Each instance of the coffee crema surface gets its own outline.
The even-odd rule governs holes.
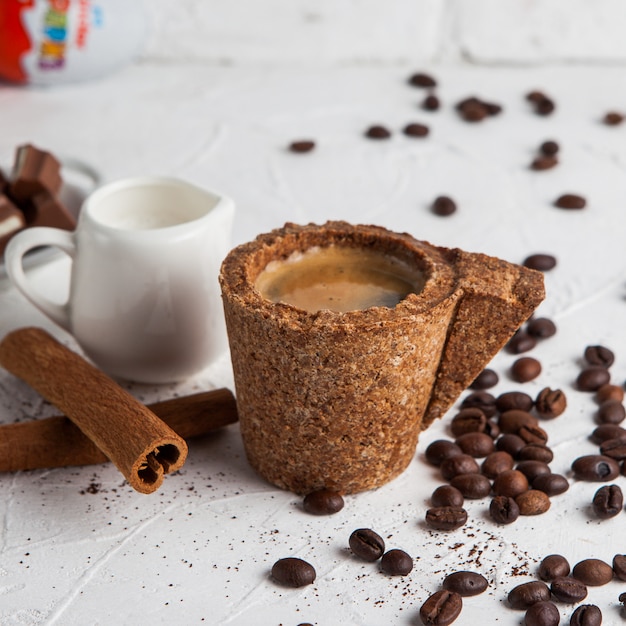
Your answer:
[[[325,310],[344,312],[367,309],[375,306],[394,307],[410,293],[419,293],[423,288],[426,279],[421,271],[390,255],[361,248],[334,246],[323,248],[315,247],[305,252],[296,252],[284,261],[271,261],[256,280],[256,287],[265,298],[273,302],[287,303],[310,312]]]

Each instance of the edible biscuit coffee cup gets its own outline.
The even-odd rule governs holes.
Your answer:
[[[351,493],[378,487],[399,475],[413,458],[420,431],[445,412],[544,298],[542,274],[489,256],[445,249],[376,226],[355,226],[342,222],[329,222],[321,226],[288,224],[232,250],[222,264],[220,279],[235,380],[242,436],[248,460],[261,476],[277,486],[302,494],[322,488]],[[356,285],[356,299],[342,297]],[[373,281],[374,300],[359,299],[370,294]],[[313,266],[317,277],[310,278]]]

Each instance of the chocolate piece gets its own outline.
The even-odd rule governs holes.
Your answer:
[[[0,193],[0,258],[10,238],[18,231],[26,226],[26,222],[23,214],[6,195]]]
[[[48,152],[39,149],[29,144],[17,147],[10,187],[10,192],[12,197],[19,202],[25,201],[42,192],[47,192],[55,196],[59,191],[62,183],[60,173],[60,163],[53,155]]]
[[[76,220],[65,206],[56,198],[45,191],[34,196],[25,205],[23,209],[28,227],[40,226],[53,227],[66,230],[73,230],[76,225]]]

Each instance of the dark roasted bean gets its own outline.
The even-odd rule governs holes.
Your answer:
[[[315,142],[311,140],[300,140],[294,141],[289,145],[289,151],[296,153],[306,153],[312,151],[315,147]]]
[[[610,382],[610,374],[608,370],[601,366],[588,366],[580,372],[576,380],[578,389],[582,391],[597,391],[602,386]]]
[[[378,140],[391,138],[391,132],[385,127],[381,125],[371,125],[365,132],[365,136],[368,138]]]
[[[481,409],[487,418],[493,417],[496,413],[496,400],[494,396],[486,391],[475,391],[464,398],[461,403],[461,408],[474,407]]]
[[[289,557],[277,560],[274,564],[271,571],[273,578],[282,585],[297,588],[313,583],[316,577],[315,569],[307,562],[298,558]]]
[[[535,409],[540,417],[547,419],[552,419],[559,416],[565,411],[567,404],[567,400],[565,394],[559,389],[553,390],[548,387],[544,387],[538,394],[535,401]]]
[[[392,549],[383,554],[381,561],[381,571],[391,576],[401,575],[403,576],[409,574],[413,568],[413,560],[411,556],[403,550],[397,549]]]
[[[616,554],[613,558],[612,565],[615,576],[621,581],[626,581],[626,555],[620,554]]]
[[[439,98],[435,94],[430,94],[424,98],[421,105],[424,110],[431,111],[435,111],[439,109],[441,105]]]
[[[616,461],[608,457],[601,455],[586,455],[577,458],[572,464],[572,469],[576,478],[580,480],[595,482],[606,482],[615,479],[619,474],[619,466]]]
[[[474,390],[483,390],[491,388],[497,385],[499,381],[499,377],[497,373],[493,370],[486,367],[474,380],[469,387]]]
[[[452,434],[456,437],[472,432],[484,432],[487,424],[487,418],[481,409],[477,407],[462,408],[452,419],[450,425]]]
[[[533,604],[526,612],[524,622],[525,626],[558,626],[560,619],[560,614],[558,609],[555,604],[549,601],[543,601]]]
[[[554,456],[552,450],[545,445],[534,443],[528,443],[519,452],[517,456],[518,460],[523,461],[530,460],[542,462],[546,464],[552,462]]]
[[[503,413],[510,410],[520,410],[528,412],[533,408],[534,402],[531,396],[525,392],[517,391],[503,393],[496,398],[496,408],[498,412]]]
[[[523,261],[523,266],[543,272],[553,269],[557,263],[557,259],[552,255],[545,253],[536,253],[529,256]]]
[[[493,439],[487,434],[483,432],[468,432],[456,438],[455,442],[461,449],[464,453],[476,458],[484,458],[489,454],[494,451],[495,448]]]
[[[530,166],[531,169],[537,171],[543,171],[554,168],[558,163],[558,159],[554,156],[540,155],[533,159]]]
[[[447,506],[458,507],[462,507],[464,503],[464,498],[462,493],[456,488],[450,485],[441,485],[435,489],[431,495],[431,503],[433,507],[443,507]]]
[[[600,404],[608,400],[616,400],[622,402],[625,396],[623,388],[617,385],[607,383],[599,388],[596,393],[596,401]]]
[[[621,401],[615,400],[607,400],[601,404],[597,412],[596,416],[599,423],[610,424],[620,424],[626,417],[626,410]]]
[[[607,563],[599,559],[589,558],[579,562],[572,568],[572,576],[587,586],[601,586],[610,582],[613,578],[614,573],[612,567]]]
[[[533,415],[526,411],[512,409],[501,414],[498,419],[498,424],[502,433],[510,433],[517,434],[523,426],[538,426],[538,420]]]
[[[622,592],[619,596],[618,599],[621,604],[622,602],[623,607],[622,608],[626,607],[626,592]]]
[[[535,104],[535,113],[542,116],[547,116],[553,113],[556,107],[555,103],[552,99],[545,97],[541,100]]]
[[[420,617],[424,626],[448,626],[454,622],[460,614],[462,609],[462,598],[458,593],[444,589],[433,593],[423,604],[420,609]]]
[[[491,484],[489,480],[485,475],[478,473],[471,474],[461,474],[451,479],[450,484],[461,492],[465,499],[480,499],[486,497],[491,492]]]
[[[621,124],[624,120],[624,115],[618,112],[614,111],[609,111],[604,115],[603,119],[603,123],[610,126],[615,126]]]
[[[617,462],[626,459],[626,436],[622,435],[621,437],[607,440],[600,445],[600,451],[602,455],[615,459]]]
[[[615,356],[612,350],[600,345],[592,345],[586,347],[584,353],[584,357],[588,364],[608,368],[614,363]]]
[[[502,451],[495,451],[488,455],[484,460],[481,466],[481,471],[487,478],[494,479],[499,474],[505,471],[513,469],[514,463],[513,457],[508,452]]]
[[[461,449],[451,441],[442,439],[433,441],[426,449],[425,454],[426,460],[433,465],[440,466],[445,460],[454,456],[462,454]]]
[[[536,338],[523,331],[517,331],[510,340],[506,343],[506,350],[512,354],[520,354],[531,350],[536,346],[537,342]]]
[[[534,90],[529,92],[525,95],[526,100],[534,104],[543,100],[547,97],[542,91],[538,90]]]
[[[497,524],[510,524],[517,520],[520,514],[519,507],[513,498],[508,496],[495,496],[490,503],[489,512],[491,517]]]
[[[362,528],[354,531],[350,536],[349,541],[349,545],[353,553],[361,559],[372,562],[377,560],[382,557],[385,549],[385,543],[381,536],[371,529]]]
[[[569,603],[578,603],[585,599],[588,593],[586,585],[581,581],[569,576],[555,578],[551,583],[550,590],[556,599],[562,602]]]
[[[339,512],[344,506],[344,501],[342,495],[332,490],[322,489],[306,495],[303,501],[303,509],[309,513],[316,515],[330,515]]]
[[[521,357],[514,362],[511,367],[510,372],[512,379],[520,383],[524,383],[533,380],[539,376],[542,370],[541,363],[536,359],[532,357]]]
[[[408,83],[412,86],[423,88],[434,88],[437,84],[436,79],[430,75],[422,72],[418,72],[411,75],[408,80]]]
[[[482,574],[470,571],[457,571],[445,577],[442,586],[444,589],[458,593],[461,597],[468,597],[478,595],[484,592],[488,586],[488,581]]]
[[[528,444],[532,443],[544,445],[547,443],[548,437],[547,432],[537,425],[531,425],[527,426],[522,426],[517,433],[519,437],[523,439]]]
[[[444,480],[449,480],[458,475],[470,473],[479,473],[479,466],[476,460],[468,454],[460,454],[446,459],[440,466],[441,473]]]
[[[569,488],[569,483],[566,477],[560,474],[553,474],[546,474],[537,476],[533,481],[532,485],[533,489],[537,489],[547,494],[545,495],[552,496],[559,495],[566,492]]]
[[[557,142],[553,140],[546,140],[541,144],[539,148],[540,152],[545,155],[552,156],[558,153],[560,148]]]
[[[500,495],[514,497],[528,490],[529,486],[528,480],[524,474],[517,470],[508,470],[501,473],[494,479],[493,486],[493,491],[495,495]]]
[[[586,206],[586,202],[585,198],[577,194],[568,193],[560,196],[554,201],[554,206],[564,209],[571,210],[577,210],[582,209]]]
[[[570,619],[570,626],[601,626],[602,622],[602,613],[599,607],[591,604],[583,605],[576,608]]]
[[[550,467],[545,462],[533,460],[525,460],[518,462],[515,469],[522,472],[527,478],[530,484],[540,475],[549,474],[551,473]]]
[[[529,321],[526,327],[526,330],[528,334],[534,337],[544,339],[554,336],[557,331],[556,326],[553,321],[547,318],[534,318]]]
[[[425,520],[428,526],[436,530],[445,530],[445,531],[457,529],[465,524],[467,520],[467,511],[461,507],[443,506],[445,507],[434,507],[427,510]]]
[[[522,438],[515,434],[511,433],[501,435],[496,442],[496,449],[507,452],[514,458],[518,456],[521,449],[528,445]]]
[[[403,128],[403,132],[406,136],[411,137],[416,137],[420,138],[428,136],[430,131],[428,126],[418,123],[409,123]]]
[[[561,555],[553,554],[544,558],[540,564],[538,571],[538,574],[541,579],[548,582],[554,580],[554,579],[568,576],[570,572],[570,565],[566,558]]]
[[[487,107],[477,98],[471,97],[463,100],[456,105],[456,109],[463,120],[470,122],[479,122],[486,118],[489,114]]]
[[[626,436],[626,429],[614,424],[602,424],[595,428],[590,437],[591,440],[595,443],[600,444],[605,441],[612,439],[620,438]]]
[[[441,216],[448,216],[456,212],[457,206],[453,199],[447,196],[438,196],[433,202],[431,206],[431,211],[435,214]]]
[[[538,602],[550,600],[550,590],[546,584],[540,581],[531,581],[517,585],[508,593],[508,602],[513,609],[524,610]]]
[[[520,514],[524,516],[540,515],[548,511],[551,505],[548,495],[542,491],[533,489],[529,489],[529,490],[516,496],[515,500],[519,508]]]
[[[594,495],[592,502],[592,506],[596,516],[602,519],[606,519],[614,517],[620,513],[623,507],[623,494],[621,488],[617,485],[606,485],[599,488]]]

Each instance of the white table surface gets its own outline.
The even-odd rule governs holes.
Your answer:
[[[281,70],[145,64],[134,66],[101,81],[44,90],[0,87],[0,164],[11,163],[15,146],[26,142],[91,163],[108,180],[140,174],[170,174],[231,195],[238,206],[233,245],[285,223],[336,219],[379,224],[443,246],[457,246],[519,262],[533,252],[555,254],[559,265],[546,275],[547,296],[538,313],[554,319],[559,333],[531,351],[544,365],[539,379],[523,385],[511,382],[507,372],[515,357],[503,351],[490,364],[501,376],[493,394],[520,388],[534,396],[542,387],[562,388],[570,403],[564,416],[544,424],[556,455],[551,469],[567,475],[573,458],[598,449],[586,439],[595,425],[593,396],[573,389],[585,346],[600,343],[616,351],[613,381],[621,385],[626,377],[626,175],[626,125],[608,128],[599,121],[606,111],[626,106],[625,69],[617,67],[474,68],[470,67],[298,69]],[[561,552],[573,563],[590,556],[607,560],[624,551],[624,513],[601,523],[590,514],[589,504],[598,484],[573,481],[568,493],[554,498],[550,512],[501,528],[487,518],[488,501],[467,502],[469,523],[451,533],[431,532],[422,523],[430,494],[442,479],[422,458],[428,443],[444,436],[451,413],[423,434],[414,460],[403,476],[375,491],[347,497],[344,510],[331,517],[313,517],[302,511],[300,498],[264,483],[246,463],[237,425],[191,443],[187,465],[150,496],[135,493],[111,464],[0,475],[0,625],[166,624],[295,625],[300,623],[356,625],[419,625],[418,609],[427,596],[438,589],[445,574],[460,569],[480,570],[491,582],[487,593],[466,600],[458,624],[521,624],[522,614],[507,608],[506,595],[515,584],[533,579],[538,561],[548,553]],[[411,575],[393,579],[353,557],[346,546],[352,530],[369,526],[416,559]],[[0,419],[7,423],[56,413],[22,382],[0,372]],[[0,283],[0,336],[21,325],[41,325],[74,348],[70,337],[50,323],[3,279]],[[143,402],[233,384],[226,356],[198,376],[178,386],[129,386]],[[268,577],[273,562],[285,556],[300,556],[316,566],[315,584],[295,591],[279,586]],[[67,290],[69,259],[59,258],[28,271],[34,285],[60,301]],[[460,121],[452,105],[470,94],[503,104],[504,114],[475,125]],[[422,68],[439,78],[443,108],[434,114],[419,110],[423,92],[405,85],[406,76]],[[590,590],[587,601],[600,605],[607,625],[621,623],[617,599],[626,584],[617,581]],[[527,168],[540,142],[553,138],[561,144],[561,164],[552,171],[534,172]],[[532,113],[523,95],[533,89],[543,89],[557,101],[556,114],[542,119]],[[448,219],[431,215],[428,204],[441,193],[457,200],[459,211]],[[586,195],[589,204],[583,211],[562,211],[551,202],[565,191]],[[410,121],[422,121],[432,128],[427,139],[408,139],[398,131]],[[395,132],[389,141],[363,139],[363,131],[372,123],[383,123]],[[286,144],[302,137],[316,140],[317,150],[300,156],[285,151]],[[566,624],[573,607],[559,605]]]

